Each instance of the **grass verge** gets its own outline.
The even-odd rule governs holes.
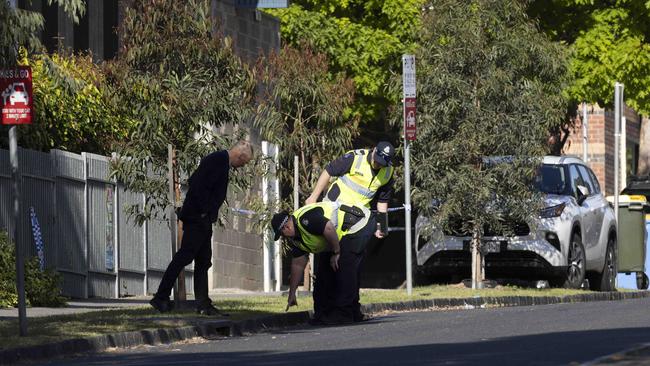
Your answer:
[[[0,320],[0,350],[18,347],[42,344],[80,337],[96,336],[102,334],[140,330],[150,328],[162,328],[188,326],[210,318],[198,315],[190,310],[161,314],[148,307],[107,310],[80,314],[44,317],[28,318],[28,337],[18,337],[18,319]],[[450,298],[516,296],[563,296],[583,293],[587,291],[560,289],[531,289],[507,286],[490,289],[474,290],[456,285],[436,286],[414,287],[412,296],[407,296],[406,290],[363,289],[361,293],[361,303],[382,303],[437,298]],[[253,296],[245,297],[219,299],[216,306],[231,314],[230,319],[237,320],[247,319],[284,312],[286,307],[286,297],[272,296]],[[308,296],[298,297],[298,307],[292,307],[290,311],[303,311],[312,309],[312,299]]]

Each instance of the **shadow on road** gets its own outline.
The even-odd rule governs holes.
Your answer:
[[[138,353],[103,355],[74,360],[70,359],[55,361],[47,365],[150,365],[154,366],[169,365],[326,365],[348,364],[361,365],[393,364],[404,365],[557,365],[575,362],[584,362],[650,341],[650,328],[625,328],[609,330],[594,330],[575,332],[563,332],[503,338],[481,342],[455,343],[445,344],[443,339],[433,340],[431,344],[378,348],[365,348],[355,349],[355,339],[349,339],[349,349],[292,352],[274,351],[229,352],[219,350],[219,342],[209,343],[215,350],[211,352],[183,352],[149,353],[145,351]]]

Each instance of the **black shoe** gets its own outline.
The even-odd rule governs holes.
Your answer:
[[[314,326],[320,326],[325,325],[321,319],[319,318],[311,318],[308,320],[308,324]]]
[[[353,320],[355,323],[368,321],[373,319],[373,317],[366,314],[361,313],[359,314],[355,314]]]
[[[150,305],[155,309],[161,313],[165,313],[171,311],[173,308],[173,303],[168,299],[161,298],[154,296],[149,302]]]
[[[326,315],[320,319],[323,325],[341,325],[350,324],[354,322],[354,319],[338,315]]]
[[[197,308],[196,312],[201,315],[214,316],[222,316],[226,317],[230,316],[230,314],[223,312],[212,305],[208,305],[203,305]]]

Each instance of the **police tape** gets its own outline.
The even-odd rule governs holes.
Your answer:
[[[246,215],[255,215],[259,214],[258,212],[246,209],[236,208],[231,208],[230,207],[231,211],[241,214]],[[394,212],[403,210],[407,210],[406,209],[405,205],[401,207],[397,207],[389,208],[388,207],[387,212]],[[379,212],[376,210],[372,210],[372,212]]]
[[[244,215],[256,215],[259,214],[255,211],[245,209],[237,208],[230,208],[233,212]],[[405,227],[388,227],[388,232],[405,231]],[[396,207],[394,208],[390,208],[389,207],[388,212],[400,211],[406,209],[403,207]]]
[[[259,214],[255,211],[245,209],[237,208],[230,208],[232,211],[240,214],[247,215],[256,215]]]

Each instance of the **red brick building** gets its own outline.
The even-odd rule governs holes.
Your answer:
[[[614,193],[614,163],[615,134],[614,111],[601,108],[597,105],[588,105],[587,109],[588,143],[588,157],[587,162],[598,178],[602,189],[608,196]],[[648,121],[648,117],[637,114],[633,109],[626,107],[624,114],[626,121],[625,132],[621,131],[621,137],[625,136],[625,163],[621,163],[626,169],[626,177],[636,174],[638,166],[640,133],[642,120]],[[579,112],[580,118],[563,149],[564,154],[583,158],[582,107]],[[623,189],[623,176],[619,186]]]

